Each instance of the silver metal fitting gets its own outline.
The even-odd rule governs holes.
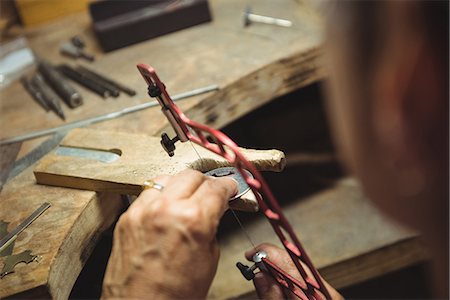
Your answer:
[[[268,271],[263,262],[263,259],[267,257],[267,253],[264,251],[260,251],[256,253],[255,253],[252,259],[253,259],[254,263],[253,265],[249,267],[239,262],[236,264],[237,268],[241,271],[242,275],[248,280],[252,280],[255,276],[254,270],[255,272],[256,268],[258,268],[262,271]]]

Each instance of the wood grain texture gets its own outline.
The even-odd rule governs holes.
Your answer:
[[[174,157],[169,157],[160,145],[160,138],[152,137],[147,135],[131,134],[85,129],[75,129],[61,142],[61,146],[85,149],[103,150],[108,151],[112,149],[116,152],[121,153],[120,158],[113,162],[107,163],[84,157],[62,156],[57,154],[53,151],[44,157],[33,170],[38,184],[98,191],[104,191],[122,194],[139,195],[142,191],[144,182],[162,174],[172,175],[186,169],[192,169],[204,172],[220,167],[231,166],[225,159],[192,143],[177,143]],[[279,150],[258,150],[241,148],[242,152],[250,162],[252,162],[259,171],[281,171],[285,165],[285,155]],[[241,204],[236,200],[233,207],[253,211],[257,210],[257,201],[253,199]]]
[[[20,143],[15,143],[13,144],[0,146],[0,192],[2,189],[3,185],[7,180],[9,176],[11,170],[18,154],[22,143],[18,142]]]
[[[32,253],[41,257],[39,261],[28,264],[20,264],[16,266],[15,272],[0,279],[0,298],[14,295],[21,298],[40,297],[62,299],[67,298],[76,279],[102,231],[111,225],[123,208],[123,203],[118,196],[105,194],[95,196],[94,192],[86,191],[68,192],[65,188],[48,187],[35,184],[31,168],[6,184],[0,196],[0,219],[9,222],[8,231],[13,229],[31,213],[44,202],[50,202],[52,206],[19,235],[16,241],[13,253],[18,253],[25,250],[32,250]]]
[[[220,128],[229,124],[243,115],[267,103],[275,98],[282,96],[294,90],[301,88],[325,78],[326,74],[322,59],[324,51],[320,48],[313,48],[306,51],[295,53],[289,56],[276,61],[253,72],[228,85],[187,110],[186,113],[193,119],[199,122],[215,128]],[[159,133],[171,131],[170,124],[169,124],[157,132]]]
[[[60,18],[73,13],[82,11],[87,10],[88,4],[91,0],[63,1],[55,0],[16,0],[15,2],[22,22],[24,25],[29,26],[37,25],[43,23],[48,22],[54,19]]]
[[[74,85],[83,93],[85,104],[75,109],[69,109],[63,105],[68,122],[115,111],[149,101],[144,82],[134,66],[138,63],[147,63],[154,67],[172,95],[195,88],[211,84],[218,84],[226,93],[216,94],[223,103],[215,108],[206,103],[216,98],[215,94],[198,96],[180,103],[180,107],[185,111],[199,103],[203,103],[208,109],[203,117],[191,110],[195,119],[204,120],[225,114],[222,123],[231,116],[234,120],[270,100],[299,88],[311,82],[324,78],[326,72],[310,70],[310,66],[320,66],[320,59],[315,56],[312,60],[302,55],[311,50],[316,53],[322,42],[323,19],[310,1],[301,1],[281,0],[275,5],[270,0],[254,0],[243,3],[238,0],[216,0],[210,2],[213,22],[177,32],[106,54],[101,53],[91,30],[89,17],[85,14],[75,15],[46,26],[28,30],[26,34],[30,44],[37,56],[48,59],[55,63],[73,62],[58,54],[60,43],[77,34],[86,39],[87,50],[96,54],[96,61],[90,67],[133,88],[138,92],[134,98],[123,95],[116,99],[104,100],[80,86]],[[46,113],[32,100],[19,83],[15,83],[0,92],[2,117],[0,121],[0,138],[4,138],[64,124],[53,112]],[[158,109],[155,108],[107,122],[96,124],[94,128],[134,133],[155,134],[168,123]],[[293,28],[288,28],[259,24],[244,28],[242,14],[247,4],[255,7],[259,13],[279,16],[293,21]],[[296,63],[296,74],[304,72],[303,79],[291,77],[280,71],[280,67],[289,67],[289,62]],[[251,80],[247,83],[249,74],[259,75],[259,70],[264,70],[259,81]],[[222,108],[228,102],[235,104],[231,112]],[[24,151],[37,144],[30,142],[24,144]],[[241,104],[238,99],[252,99]],[[269,71],[273,64],[274,72]],[[293,68],[286,72],[294,73]]]

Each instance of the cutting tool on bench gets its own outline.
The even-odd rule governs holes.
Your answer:
[[[175,144],[179,141],[184,142],[190,141],[218,155],[223,157],[235,167],[252,191],[258,202],[261,211],[267,219],[289,255],[293,263],[299,272],[301,279],[296,279],[276,265],[263,253],[259,253],[254,259],[256,264],[250,268],[238,263],[238,267],[246,278],[251,281],[253,272],[257,267],[262,271],[270,273],[281,286],[302,299],[332,299],[322,279],[306,253],[272,192],[262,176],[251,163],[243,156],[238,147],[229,137],[217,130],[191,120],[177,107],[167,92],[165,87],[152,67],[145,64],[138,64],[138,69],[148,85],[148,93],[150,97],[156,98],[160,105],[162,111],[175,131],[175,136],[171,139],[166,133],[162,134],[161,144],[169,156],[174,156],[176,148]]]

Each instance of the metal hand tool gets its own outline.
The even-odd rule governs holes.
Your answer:
[[[33,261],[37,258],[37,256],[31,254],[31,250],[26,250],[22,252],[21,253],[7,256],[7,257],[4,262],[4,265],[0,274],[0,279],[9,274],[14,272],[14,268],[17,264],[21,263],[25,263],[27,264]]]
[[[39,92],[43,99],[50,109],[56,113],[62,120],[65,120],[65,115],[60,104],[60,101],[58,97],[55,93],[46,83],[42,77],[38,72],[37,74],[36,74],[32,77],[31,82],[36,88]]]
[[[290,27],[292,26],[292,22],[288,20],[276,18],[265,16],[259,15],[252,13],[251,8],[249,7],[248,6],[244,12],[244,26],[246,27],[248,26],[252,23],[260,23],[279,26],[284,27]]]
[[[110,92],[111,96],[116,97],[120,96],[120,89],[116,86],[99,78],[98,76],[92,75],[94,74],[81,67],[79,67],[75,69],[75,70],[86,78],[94,82],[98,85],[101,86]]]
[[[94,92],[104,98],[111,96],[111,94],[109,90],[98,84],[94,81],[75,70],[69,66],[64,64],[58,66],[57,69],[59,71],[65,76],[93,91]]]
[[[5,182],[13,178],[35,163],[45,155],[59,145],[59,144],[65,136],[66,132],[57,132],[51,137],[47,139],[34,149],[23,157],[16,161],[13,165],[11,169]]]
[[[2,190],[3,186],[6,182],[7,181],[12,169],[14,168],[14,163],[20,150],[22,144],[21,142],[13,144],[0,146],[0,191]],[[1,233],[1,229],[0,232],[0,238],[2,238]]]
[[[7,228],[9,224],[9,223],[2,220],[0,220],[0,239],[4,238],[8,233]],[[8,256],[12,254],[13,249],[14,245],[14,242],[11,242],[10,244],[1,251],[0,252],[0,257]]]
[[[77,69],[85,74],[89,74],[90,75],[94,78],[96,78],[100,81],[105,82],[111,85],[124,92],[130,96],[134,96],[136,93],[136,91],[127,87],[122,84],[107,77],[91,70],[83,66],[78,66],[78,68]]]
[[[109,113],[95,117],[82,120],[70,123],[60,126],[48,129],[31,132],[26,134],[1,140],[0,141],[0,146],[17,142],[24,141],[60,132],[63,133],[75,128],[87,126],[96,123],[116,118],[132,113],[136,112],[153,107],[159,105],[158,101],[153,101],[129,107],[115,112]],[[202,94],[217,90],[219,89],[218,85],[210,85],[204,87],[185,92],[174,96],[172,100],[177,101]]]
[[[0,241],[0,252],[1,252],[11,244],[24,229],[25,229],[35,220],[46,210],[51,206],[50,203],[44,203],[12,231],[3,238]]]
[[[63,100],[70,108],[75,108],[82,105],[83,101],[82,97],[79,92],[74,89],[52,65],[47,62],[41,61],[38,66],[39,72],[43,75],[45,79],[49,84],[58,94]]]
[[[47,103],[42,94],[37,88],[36,86],[32,84],[30,80],[22,76],[21,81],[21,82],[26,91],[32,96],[45,111],[49,111],[51,109],[50,108]]]
[[[66,56],[73,58],[82,58],[92,62],[95,60],[94,56],[85,52],[82,48],[77,47],[71,42],[64,42],[60,47],[60,53]]]
[[[255,275],[254,271],[258,268],[267,272],[269,272],[268,271],[265,267],[263,260],[267,258],[267,253],[264,251],[259,251],[253,256],[252,261],[255,263],[250,267],[249,267],[239,262],[235,264],[240,271],[247,280],[253,280],[255,276]]]
[[[163,145],[170,156],[175,150],[175,145],[177,141],[185,142],[190,141],[224,158],[236,168],[249,186],[258,202],[260,209],[269,222],[282,243],[303,280],[298,280],[272,262],[269,257],[261,257],[262,270],[272,275],[279,285],[302,299],[332,299],[322,279],[303,248],[292,227],[284,215],[280,206],[265,180],[253,164],[248,161],[241,152],[239,148],[229,137],[217,130],[191,120],[185,116],[172,100],[166,90],[165,86],[160,80],[153,68],[145,64],[141,64],[137,66],[147,84],[150,97],[156,97],[161,106],[162,111],[174,129],[176,136],[171,139],[166,135],[168,141],[167,145]],[[247,171],[251,173],[253,177],[249,176]]]
[[[84,46],[86,46],[84,41],[83,40],[80,36],[73,36],[70,40],[71,43],[76,47],[82,49],[86,47]]]

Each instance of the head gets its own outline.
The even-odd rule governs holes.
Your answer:
[[[448,229],[448,52],[448,1],[335,1],[329,20],[328,33],[329,64],[331,75],[329,84],[328,111],[335,140],[345,165],[360,181],[368,197],[386,214],[436,240],[440,234]]]

